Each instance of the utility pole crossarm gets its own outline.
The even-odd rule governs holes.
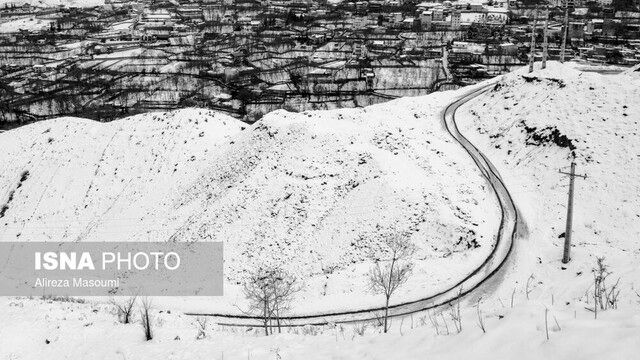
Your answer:
[[[559,170],[559,173],[567,175],[575,176],[576,177],[580,177],[584,179],[588,178],[586,174],[582,175],[584,174],[572,174],[568,172],[565,172],[561,170]]]

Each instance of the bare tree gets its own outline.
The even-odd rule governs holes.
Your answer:
[[[265,335],[273,334],[273,329],[272,322],[275,321],[279,332],[281,332],[281,316],[290,309],[293,300],[295,295],[300,289],[296,278],[280,268],[270,268],[260,267],[257,271],[250,275],[245,282],[243,291],[245,296],[249,301],[249,313],[259,314],[263,321]]]
[[[436,335],[440,335],[439,327],[440,327],[437,317],[437,314],[434,314],[434,316],[432,318],[431,313],[428,309],[427,312],[427,313],[429,320],[433,326],[436,332]],[[423,323],[424,325],[424,320]]]
[[[151,322],[152,318],[150,314],[151,307],[151,301],[149,298],[145,297],[141,299],[141,309],[140,307],[141,322],[144,332],[146,341],[152,340],[153,336],[152,327]]]
[[[259,270],[249,276],[249,278],[245,281],[243,291],[245,296],[249,302],[249,313],[259,313],[263,320],[265,335],[269,336],[270,309],[273,296],[268,281],[268,276],[263,271]]]
[[[293,301],[295,294],[301,290],[301,289],[297,282],[297,279],[293,276],[280,269],[276,269],[271,273],[272,279],[271,283],[273,287],[273,315],[276,320],[279,334],[281,331],[281,316],[291,309],[291,304]]]
[[[110,302],[114,305],[117,311],[119,321],[124,324],[128,324],[131,322],[131,318],[133,313],[134,306],[137,300],[137,296],[132,296],[125,298],[121,303],[112,298]]]
[[[372,292],[386,296],[385,297],[384,326],[384,332],[388,332],[388,312],[390,300],[395,291],[407,281],[411,273],[413,265],[410,260],[416,249],[406,234],[400,233],[395,233],[385,237],[384,244],[385,258],[377,261],[376,264],[369,273],[370,288]]]

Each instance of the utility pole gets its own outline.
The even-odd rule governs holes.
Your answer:
[[[541,68],[544,69],[546,68],[547,59],[548,57],[548,32],[549,12],[549,8],[547,4],[545,13],[544,34],[543,48],[542,63]]]
[[[562,263],[567,264],[570,260],[570,251],[572,230],[573,210],[574,184],[575,178],[578,177],[585,179],[588,177],[587,176],[574,173],[576,165],[575,160],[572,160],[571,165],[571,169],[569,173],[559,170],[559,172],[570,177],[570,181],[568,199],[567,216],[566,223],[565,238],[563,256]]]
[[[529,73],[533,72],[534,68],[534,64],[535,58],[534,53],[535,49],[535,45],[536,29],[537,23],[538,9],[536,5],[536,9],[535,13],[534,18],[531,35],[531,45],[529,57]]]
[[[566,45],[568,34],[568,27],[569,23],[568,18],[569,20],[568,11],[568,0],[565,0],[565,8],[564,23],[563,36],[561,49],[560,56],[560,62],[564,64],[565,58],[566,49]]]

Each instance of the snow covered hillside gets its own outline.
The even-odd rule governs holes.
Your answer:
[[[505,76],[489,91],[459,108],[458,117],[462,132],[487,155],[500,172],[520,211],[520,240],[516,241],[516,250],[506,274],[504,296],[515,286],[522,286],[530,274],[547,289],[541,296],[561,298],[568,301],[582,297],[593,281],[591,270],[598,257],[605,257],[613,272],[612,280],[619,278],[626,298],[636,297],[631,289],[640,287],[640,269],[637,264],[640,253],[640,174],[640,79],[627,74],[607,75],[581,72],[552,61],[547,69],[528,74],[525,69]],[[563,270],[560,262],[564,238],[569,178],[557,170],[567,171],[574,154],[578,174],[587,174],[587,179],[576,179],[574,210],[572,260]]]
[[[6,208],[0,217],[2,240],[47,241],[225,241],[225,298],[169,299],[185,310],[237,312],[236,306],[244,306],[240,283],[257,265],[268,264],[280,266],[299,278],[304,285],[292,311],[297,314],[380,305],[380,298],[368,292],[367,274],[372,265],[371,255],[380,256],[381,233],[406,231],[419,249],[414,274],[395,302],[419,299],[448,287],[482,263],[492,249],[499,222],[498,202],[468,155],[445,132],[438,117],[439,103],[449,101],[450,93],[419,103],[409,100],[357,110],[301,113],[274,112],[250,127],[231,118],[202,110],[190,109],[176,112],[145,114],[106,124],[67,118],[33,124],[1,134],[0,141],[8,146],[0,158],[2,201]]]
[[[247,125],[230,117],[206,111],[188,109],[171,113],[155,113],[140,115],[105,124],[84,119],[66,118],[40,122],[0,134],[3,152],[0,156],[0,176],[1,202],[6,208],[0,215],[2,241],[18,240],[31,241],[161,241],[168,238],[180,220],[176,220],[174,201],[184,180],[196,177],[215,149]]]

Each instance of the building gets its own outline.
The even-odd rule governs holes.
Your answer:
[[[450,19],[451,25],[451,29],[459,29],[461,26],[461,15],[460,11],[453,11],[451,14]]]

